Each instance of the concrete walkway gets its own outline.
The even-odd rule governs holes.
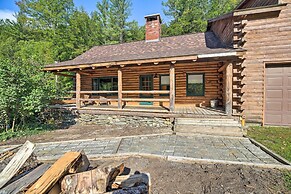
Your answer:
[[[107,155],[131,153],[148,154],[153,154],[163,156],[174,156],[198,159],[202,159],[219,160],[235,162],[246,162],[258,164],[282,164],[256,146],[251,143],[247,138],[235,137],[210,136],[204,135],[187,136],[177,135],[150,135],[148,136],[138,136],[130,137],[110,138],[102,139],[70,141],[64,142],[40,143],[36,144],[35,153],[40,160],[53,160],[58,158],[68,151],[79,151],[84,150],[87,156],[90,158]],[[0,152],[7,148],[11,148],[11,146],[0,147]]]

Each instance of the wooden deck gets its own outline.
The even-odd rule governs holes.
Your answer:
[[[104,105],[100,106],[92,105],[88,105],[78,110],[80,113],[101,114],[108,114],[112,115],[116,114],[123,115],[131,115],[159,117],[225,117],[226,113],[221,109],[214,109],[207,107],[184,106],[179,105],[175,108],[174,112],[170,112],[167,108],[159,106],[126,106],[122,109],[118,109],[118,106],[112,105]],[[70,105],[58,105],[50,106],[53,108],[63,108],[67,109],[76,110],[76,106],[74,104]]]

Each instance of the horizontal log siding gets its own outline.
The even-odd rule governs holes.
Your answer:
[[[233,17],[230,16],[230,17],[215,21],[211,24],[211,26],[210,30],[214,32],[217,37],[219,37],[220,41],[227,47],[231,47],[233,42],[233,36],[234,22]]]
[[[183,104],[194,104],[198,105],[202,103],[207,106],[211,105],[210,104],[210,100],[219,98],[220,94],[219,95],[218,70],[221,65],[218,63],[197,63],[191,62],[187,63],[179,63],[175,64],[176,80],[176,105]],[[139,75],[152,75],[154,76],[156,72],[158,76],[154,78],[154,90],[160,90],[160,79],[158,75],[169,74],[169,64],[160,64],[158,65],[144,65],[126,66],[122,68],[123,80],[123,90],[126,91],[139,90]],[[199,97],[194,97],[186,96],[186,77],[187,73],[205,73],[205,96]],[[113,76],[117,76],[117,68],[112,67],[110,68],[100,68],[93,70],[84,70],[84,72],[92,74],[91,76],[85,75],[81,76],[82,87],[82,91],[88,91],[92,90],[92,78],[104,77]],[[139,98],[139,94],[123,94],[123,98]],[[160,96],[155,94],[154,97],[157,98],[170,98],[167,96]],[[138,103],[127,103],[130,105],[135,105]],[[164,103],[165,106],[168,106],[168,103]],[[154,103],[155,105],[159,105],[159,103]],[[116,96],[110,98],[118,98]]]
[[[291,35],[291,4],[288,4],[281,12],[278,17],[272,18],[262,19],[246,20],[247,24],[243,30],[246,34],[243,38],[246,42],[242,48],[247,49],[245,57],[246,59],[242,64],[245,68],[242,73],[245,76],[242,81],[244,85],[241,91],[245,93],[242,98],[243,102],[242,107],[244,116],[245,114],[248,121],[263,122],[264,112],[264,74],[265,62],[291,61],[291,43],[290,39]]]

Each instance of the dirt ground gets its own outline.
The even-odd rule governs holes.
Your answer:
[[[280,170],[272,169],[266,169],[255,167],[239,165],[213,164],[191,164],[175,162],[171,162],[157,158],[137,157],[131,157],[124,159],[115,159],[112,161],[117,161],[124,162],[126,167],[130,168],[130,169],[133,174],[136,170],[142,173],[150,173],[152,186],[152,194],[198,194],[202,193],[225,194],[230,194],[234,193],[237,194],[256,193],[260,194],[277,193],[291,193],[291,190],[288,191],[284,184],[284,180],[282,172]],[[110,160],[111,159],[103,159],[90,162],[94,165],[99,165]]]
[[[291,193],[285,186],[283,172],[276,169],[267,169],[241,165],[217,164],[191,164],[175,162],[170,162],[159,158],[143,157],[131,157],[123,159],[102,159],[91,161],[93,167],[101,164],[110,160],[124,162],[126,167],[130,168],[131,172],[137,171],[150,173],[152,185],[152,194],[198,194],[203,193],[226,194],[237,194],[256,193],[260,194],[277,193]],[[118,127],[86,126],[80,126],[76,125],[66,129],[49,131],[39,135],[35,135],[23,138],[19,138],[0,143],[3,144],[17,144],[25,142],[27,140],[34,142],[59,141],[81,139],[88,139],[106,137],[111,137],[164,133],[171,133],[171,129],[141,128]]]
[[[170,133],[173,131],[169,128],[165,128],[145,127],[135,128],[127,126],[116,126],[112,127],[106,126],[100,126],[92,125],[88,126],[80,125],[73,125],[66,129],[62,129],[50,131],[47,131],[41,134],[24,137],[14,138],[4,142],[0,142],[0,145],[6,145],[21,144],[28,140],[35,143],[48,142],[52,142],[72,140],[89,139],[99,138],[114,137],[131,136],[140,135],[155,134],[166,133]]]

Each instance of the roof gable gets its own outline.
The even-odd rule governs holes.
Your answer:
[[[236,8],[235,10],[242,9],[243,9],[258,7],[271,5],[275,5],[279,3],[279,1],[277,0],[243,0]]]

